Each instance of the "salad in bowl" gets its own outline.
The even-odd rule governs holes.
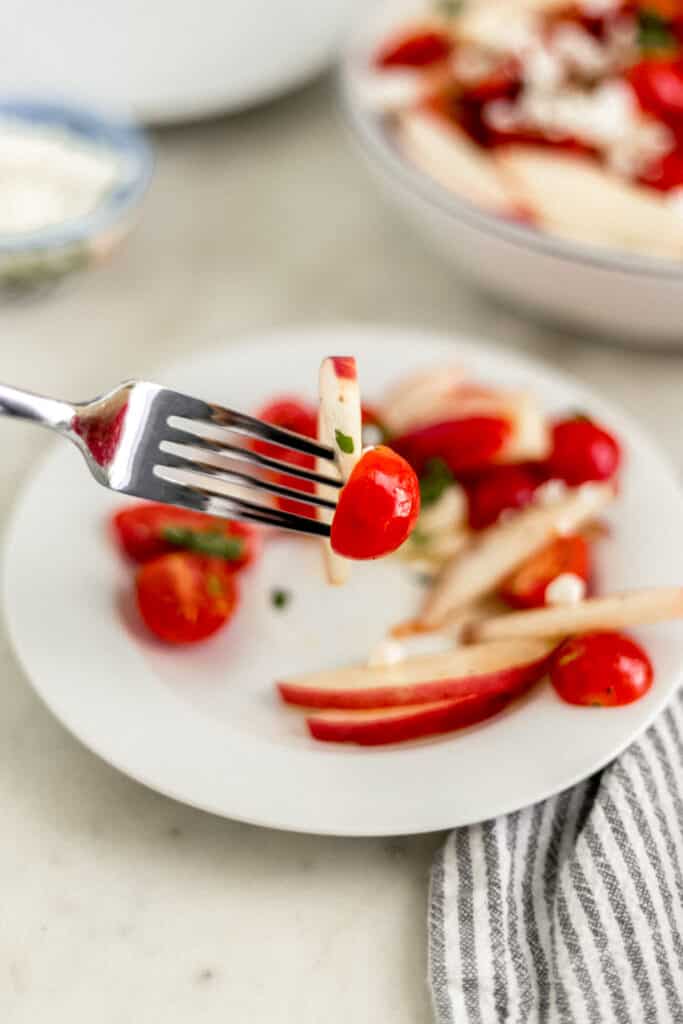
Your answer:
[[[683,258],[683,5],[673,0],[463,0],[427,4],[422,15],[406,19],[387,32],[372,54],[366,83],[367,100],[404,158],[447,189],[499,216],[566,239],[674,260]]]

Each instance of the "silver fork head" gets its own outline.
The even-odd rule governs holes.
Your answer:
[[[94,477],[106,487],[125,494],[226,517],[236,518],[319,536],[330,536],[329,517],[336,504],[332,497],[340,486],[333,450],[315,441],[273,426],[252,417],[148,382],[130,381],[93,402],[79,405],[66,432],[81,450]],[[270,496],[290,498],[321,509],[323,518],[288,512],[267,501]],[[329,473],[286,462],[287,450],[319,460],[329,467]],[[289,480],[320,484],[331,489],[323,495],[298,490]],[[253,449],[253,440],[269,442],[266,454]],[[270,454],[271,444],[282,450],[283,459]],[[286,484],[271,479],[275,473],[287,476]]]

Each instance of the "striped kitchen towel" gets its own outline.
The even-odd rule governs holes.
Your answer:
[[[429,918],[430,979],[436,1022],[447,1024],[683,1024],[683,694],[679,696],[643,737],[598,775],[556,797],[513,814],[452,832],[432,869]]]

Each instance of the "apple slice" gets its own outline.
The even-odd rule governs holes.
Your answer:
[[[362,454],[362,425],[361,406],[356,363],[354,357],[327,357],[321,364],[319,379],[320,399],[318,422],[318,436],[320,441],[334,449],[336,456],[336,467],[343,483],[347,480]],[[350,574],[350,562],[335,553],[327,539],[323,543],[327,578],[330,583],[339,585],[346,582]],[[337,490],[318,484],[318,494],[337,500]],[[318,471],[327,474],[331,471],[330,463],[324,460],[318,460]]]
[[[683,254],[683,222],[674,215],[665,195],[649,188],[624,181],[586,157],[530,146],[511,146],[500,149],[495,158],[500,171],[507,179],[519,202],[534,209],[544,227],[567,238],[592,244],[618,246],[624,249],[662,257],[680,259]]]
[[[415,372],[403,377],[387,391],[379,409],[379,419],[392,434],[402,434],[413,428],[434,421],[434,411],[447,407],[463,383],[465,375],[462,366],[450,364]],[[453,418],[450,414],[438,418]]]
[[[609,483],[589,483],[568,491],[552,504],[531,505],[508,520],[487,528],[465,549],[446,564],[437,582],[427,596],[418,620],[422,629],[438,629],[452,612],[456,612],[494,589],[516,568],[558,535],[575,532],[582,524],[595,518],[614,497],[614,486]]]
[[[398,142],[408,160],[448,190],[483,207],[511,217],[518,207],[513,194],[493,157],[473,143],[456,125],[437,115],[423,110],[409,110],[397,118]]]
[[[669,620],[683,618],[683,587],[664,587],[622,593],[617,595],[586,599],[576,604],[543,608],[497,616],[472,625],[467,634],[474,640],[486,641],[527,637],[554,638],[597,630],[614,630]]]
[[[431,654],[408,658],[394,664],[375,666],[362,665],[313,673],[285,680],[277,684],[280,695],[288,703],[312,708],[363,709],[412,704],[474,695],[483,696],[514,693],[536,681],[543,673],[554,644],[543,640],[526,640],[464,647],[437,654]]]
[[[471,695],[454,701],[439,701],[396,708],[382,708],[363,711],[334,711],[322,712],[308,717],[305,722],[313,738],[328,742],[348,742],[373,746],[399,742],[431,735],[458,730],[482,721],[496,714],[508,703],[510,698],[504,695],[486,696]]]

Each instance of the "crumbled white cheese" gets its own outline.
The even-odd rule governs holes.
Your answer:
[[[369,667],[381,667],[396,664],[405,658],[404,647],[400,642],[393,640],[385,639],[372,650],[367,663]]]
[[[565,87],[552,91],[526,87],[515,101],[498,100],[487,105],[484,110],[485,120],[495,129],[502,131],[535,127],[548,138],[572,137],[603,151],[612,170],[626,177],[636,176],[651,163],[668,152],[674,144],[673,136],[664,125],[641,115],[632,88],[625,82],[608,80],[589,91]]]
[[[534,502],[540,505],[546,506],[555,504],[564,498],[568,489],[566,483],[560,479],[553,478],[546,481],[537,488],[534,493]]]
[[[550,605],[573,605],[582,601],[586,593],[586,585],[584,579],[573,573],[560,573],[545,589],[545,602]]]
[[[589,77],[597,77],[608,70],[609,55],[606,50],[596,38],[580,26],[570,22],[565,22],[559,24],[553,33],[551,43],[553,55],[567,69]]]

